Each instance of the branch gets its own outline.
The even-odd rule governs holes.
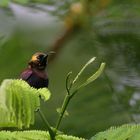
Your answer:
[[[55,54],[50,56],[49,58],[49,62],[53,61],[57,56],[58,54],[59,56],[59,53],[63,47],[65,43],[72,34],[73,32],[73,27],[68,27],[70,28],[66,28],[62,35],[56,40],[52,46],[51,46],[49,51],[52,51],[57,52]]]

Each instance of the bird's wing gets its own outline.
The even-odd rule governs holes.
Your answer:
[[[28,70],[23,71],[20,76],[21,79],[26,81],[30,78],[33,73],[33,71],[26,69]]]

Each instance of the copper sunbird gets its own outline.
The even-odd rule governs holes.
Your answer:
[[[39,88],[48,87],[49,81],[47,72],[44,70],[47,68],[48,60],[47,62],[49,54],[54,53],[52,52],[51,52],[47,54],[40,52],[38,52],[34,54],[28,64],[27,70],[26,68],[21,74],[20,77],[21,79],[26,81],[30,86],[38,89]]]

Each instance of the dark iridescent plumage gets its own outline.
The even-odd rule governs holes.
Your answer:
[[[27,81],[28,84],[33,87],[38,88],[48,87],[48,83],[49,83],[48,77],[46,73],[41,71],[40,73],[40,71],[36,71],[30,68],[27,69],[23,72],[22,73],[20,77],[22,78],[20,79]]]
[[[48,87],[49,80],[48,79],[47,72],[46,74],[45,69],[47,65],[47,56],[49,56],[43,53],[37,53],[33,55],[31,61],[30,60],[28,68],[21,73],[20,77],[23,81],[24,80],[31,86],[38,89],[39,88]]]

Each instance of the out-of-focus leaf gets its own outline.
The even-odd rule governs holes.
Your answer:
[[[30,0],[33,2],[43,3],[47,3],[49,1],[47,0]]]
[[[28,0],[13,0],[11,1],[16,2],[20,4],[26,4],[30,1]]]
[[[4,7],[8,6],[9,0],[0,0],[0,6]]]

